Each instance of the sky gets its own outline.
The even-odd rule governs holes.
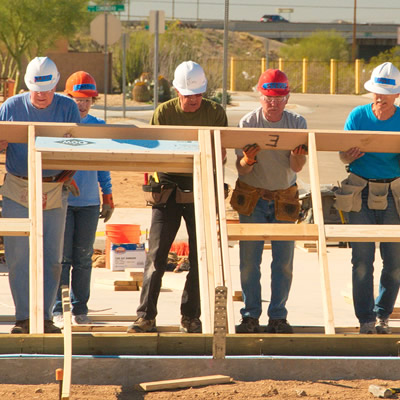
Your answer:
[[[283,0],[279,1],[267,0],[229,0],[229,20],[259,21],[263,14],[278,14],[277,8],[293,8],[293,13],[279,13],[285,18],[293,22],[331,22],[338,20],[353,22],[354,8],[354,0]],[[165,18],[188,19],[216,19],[223,20],[225,15],[225,0],[128,0],[130,5],[125,5],[125,16],[121,14],[119,18],[123,20],[127,19],[129,10],[130,19],[142,19],[148,17],[150,10],[165,10]],[[357,4],[356,14],[358,23],[400,23],[400,0],[356,0]],[[125,2],[121,0],[121,4]]]

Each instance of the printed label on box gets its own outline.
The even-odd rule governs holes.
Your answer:
[[[111,244],[110,259],[110,269],[113,271],[123,271],[127,268],[131,268],[138,267],[144,268],[146,258],[145,245],[143,244]]]

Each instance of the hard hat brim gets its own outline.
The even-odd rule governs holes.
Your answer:
[[[368,91],[372,93],[379,94],[387,95],[398,94],[400,93],[400,87],[393,87],[395,88],[386,87],[382,85],[378,85],[371,80],[371,79],[364,83],[364,88]]]
[[[86,98],[97,97],[98,95],[98,91],[91,90],[81,91],[69,91],[65,90],[64,93],[73,97],[78,98]]]
[[[29,80],[26,74],[24,78],[25,82],[25,83],[27,87],[30,91],[41,92],[49,91],[55,88],[60,78],[60,74],[58,72],[57,78],[54,80],[45,85],[41,84],[39,85],[29,81]]]
[[[191,89],[179,88],[179,85],[176,84],[175,79],[173,82],[173,85],[177,91],[181,94],[185,96],[198,94],[205,93],[207,88],[207,80],[205,84],[200,87],[195,89]]]

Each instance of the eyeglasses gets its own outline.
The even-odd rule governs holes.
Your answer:
[[[275,101],[277,103],[281,103],[287,100],[287,96],[269,96],[261,95],[260,98],[263,102],[267,103],[271,103]]]

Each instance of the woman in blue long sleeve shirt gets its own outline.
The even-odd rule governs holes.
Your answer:
[[[73,175],[81,193],[76,197],[69,195],[68,203],[64,242],[64,248],[60,286],[70,284],[71,288],[72,317],[75,324],[86,324],[90,323],[87,304],[89,299],[93,249],[99,216],[105,223],[109,220],[114,209],[112,198],[112,185],[109,171],[78,171]],[[91,75],[83,71],[78,71],[67,78],[65,93],[74,99],[78,106],[81,117],[81,123],[92,124],[104,124],[104,121],[88,114],[97,94],[96,81]],[[61,289],[59,289],[54,309],[54,321],[57,326],[63,327]],[[101,189],[103,202],[101,212],[100,207],[99,184]]]

